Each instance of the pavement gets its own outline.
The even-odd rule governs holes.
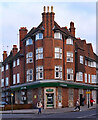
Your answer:
[[[11,111],[11,110],[4,111],[0,111],[0,114],[13,114],[11,113],[16,114],[34,114],[38,113],[38,109],[22,109],[20,110],[15,110]],[[42,113],[46,114],[59,113],[72,112],[73,112],[75,107],[67,107],[65,108],[50,109],[42,109]],[[89,109],[87,105],[79,107],[81,108],[81,111],[85,111],[93,109],[96,109],[97,106],[95,105],[89,107]]]

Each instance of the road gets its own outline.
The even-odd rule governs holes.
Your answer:
[[[37,118],[42,118],[42,120],[45,119],[46,120],[48,117],[48,119],[51,118],[49,119],[55,118],[56,119],[57,118],[61,120],[61,118],[70,118],[68,119],[75,118],[79,118],[80,120],[80,118],[84,120],[84,119],[88,120],[89,117],[91,120],[95,119],[93,120],[98,120],[95,118],[98,118],[98,113],[96,116],[96,110],[94,109],[86,111],[75,112],[71,112],[57,113],[50,113],[52,114],[48,113],[43,113],[38,115],[37,113],[35,114],[3,114],[2,117],[3,119],[1,120],[31,120]],[[14,119],[11,119],[12,118]]]

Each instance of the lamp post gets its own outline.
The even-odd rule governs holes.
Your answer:
[[[14,94],[12,92],[11,95],[11,108],[13,114],[13,98]]]

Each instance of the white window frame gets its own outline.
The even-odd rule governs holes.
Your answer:
[[[92,62],[88,61],[88,66],[91,67],[91,63]]]
[[[36,40],[40,40],[43,39],[43,33],[39,32],[41,33],[37,33],[36,36]],[[41,36],[40,37],[40,35],[41,35]]]
[[[96,83],[96,75],[91,75],[92,83]]]
[[[36,80],[40,80],[41,79],[42,81],[43,77],[43,66],[37,66],[36,69]]]
[[[91,81],[91,77],[89,73],[88,75],[88,83],[91,83],[90,79]]]
[[[62,59],[62,48],[56,47],[55,48],[55,59]]]
[[[73,62],[73,52],[67,51],[67,62]]]
[[[87,60],[85,60],[85,64],[87,67]]]
[[[20,83],[20,75],[21,74],[17,73],[17,83]]]
[[[40,47],[36,49],[36,60],[41,59],[43,59],[43,47]]]
[[[67,76],[67,80],[74,80],[73,79],[73,69],[71,68],[67,68]],[[69,75],[70,77],[70,79],[68,77]]]
[[[9,80],[7,76],[6,79],[5,86],[8,86],[9,84]]]
[[[13,63],[13,67],[17,66],[16,65],[16,61],[14,59]]]
[[[18,57],[17,61],[17,65],[18,67],[20,63],[20,59]]]
[[[4,70],[4,66],[1,67],[1,72],[5,71]]]
[[[28,52],[26,55],[26,63],[28,64],[29,63],[33,63],[33,53],[32,52]]]
[[[13,84],[16,84],[16,75],[14,73],[13,78]]]
[[[73,39],[69,38],[66,39],[66,44],[69,45],[73,45]]]
[[[54,39],[58,39],[62,40],[62,34],[59,32],[55,32],[54,35]]]
[[[83,73],[81,72],[77,72],[76,75],[76,81],[83,81]]]
[[[87,83],[87,73],[85,73],[85,83]]]
[[[83,56],[80,55],[80,63],[83,64]]]
[[[6,70],[8,70],[8,64],[6,64]]]
[[[27,78],[26,76],[27,83],[28,82],[33,81],[33,73],[33,69],[28,69],[26,73]],[[30,79],[31,77],[32,79]]]
[[[55,79],[62,79],[62,66],[55,66]],[[57,75],[58,73],[58,77]]]
[[[26,41],[26,46],[31,45],[33,44],[33,40],[30,38],[29,37]],[[31,43],[31,41],[32,41],[32,42]]]
[[[1,79],[1,87],[4,87],[4,79]]]

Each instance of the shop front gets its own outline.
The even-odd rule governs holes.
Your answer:
[[[44,88],[44,106],[45,110],[47,108],[56,108],[56,88],[51,88],[53,87],[49,88],[51,87],[47,88]]]

